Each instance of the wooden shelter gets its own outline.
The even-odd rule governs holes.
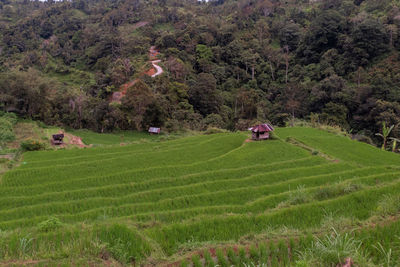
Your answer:
[[[54,134],[53,136],[52,134],[52,139],[51,141],[52,145],[62,145],[63,143],[64,134]]]
[[[149,133],[152,134],[159,134],[160,132],[160,128],[154,127],[150,127],[148,130]]]
[[[264,140],[269,139],[270,135],[269,132],[271,132],[274,130],[273,126],[267,123],[263,124],[257,125],[249,129],[250,130],[252,131],[252,140]]]

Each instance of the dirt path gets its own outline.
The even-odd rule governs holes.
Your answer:
[[[81,148],[85,147],[89,147],[86,145],[85,145],[80,137],[71,135],[69,140],[69,144],[72,145],[73,145],[77,146]]]
[[[156,64],[162,61],[158,59],[157,58],[158,54],[159,56],[159,51],[157,50],[155,46],[151,46],[149,51],[150,55],[149,55],[152,65],[156,70],[156,73],[155,73],[150,76],[153,77],[153,78],[163,73],[164,72],[162,68],[158,65]]]
[[[150,22],[146,21],[141,21],[139,22],[138,22],[133,25],[133,29],[137,29],[141,27],[145,26]]]
[[[157,50],[155,46],[151,46],[149,50],[149,58],[153,68],[152,68],[145,72],[140,74],[140,77],[144,75],[147,75],[152,77],[153,78],[161,74],[165,71],[157,64],[162,61],[156,58],[159,54],[159,51]],[[119,89],[119,91],[113,93],[110,100],[111,103],[121,103],[121,99],[126,95],[128,89],[134,85],[138,80],[139,79],[135,79],[122,85]]]
[[[160,60],[155,60],[150,62],[152,63],[152,64],[154,68],[155,68],[157,72],[154,74],[150,76],[153,77],[153,78],[163,73],[163,69],[158,65],[156,64],[162,61]]]

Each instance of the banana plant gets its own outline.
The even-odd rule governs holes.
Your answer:
[[[396,152],[397,144],[399,141],[400,143],[400,139],[395,138],[391,137],[387,138],[391,140],[392,140],[392,152]]]
[[[376,133],[375,135],[379,136],[383,138],[382,150],[385,150],[386,148],[387,141],[388,137],[393,129],[394,127],[394,125],[387,127],[385,122],[383,122],[382,125],[382,133]]]

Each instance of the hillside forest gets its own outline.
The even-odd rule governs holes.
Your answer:
[[[0,109],[30,119],[42,121],[47,124],[89,129],[100,132],[108,132],[115,129],[128,130],[142,130],[150,126],[159,126],[168,131],[187,129],[199,130],[214,127],[241,130],[258,121],[268,121],[279,126],[293,123],[299,119],[340,126],[350,132],[369,136],[380,142],[375,133],[380,132],[383,124],[395,126],[391,136],[400,137],[400,0],[325,0],[217,0],[206,2],[183,0],[79,0],[56,2],[52,1],[0,0]],[[158,48],[163,74],[153,78],[143,74],[150,68],[149,49],[152,45]],[[119,103],[110,101],[112,94],[133,79],[137,79]]]

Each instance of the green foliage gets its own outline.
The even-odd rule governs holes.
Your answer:
[[[394,125],[390,126],[391,127],[386,126],[386,122],[382,122],[382,132],[380,133],[376,133],[376,135],[382,137],[383,141],[382,148],[382,150],[386,150],[386,146],[388,137],[392,131],[394,127]]]
[[[304,203],[309,201],[309,197],[306,192],[305,189],[304,185],[299,185],[296,190],[290,192],[289,203],[293,205],[300,204]]]
[[[27,139],[29,140],[22,141],[20,145],[21,149],[24,151],[33,151],[44,150],[46,147],[44,143],[36,140]]]
[[[13,131],[13,127],[16,122],[17,122],[17,118],[15,114],[11,113],[2,113],[4,112],[0,113],[0,148],[2,148],[7,142],[11,142],[15,139],[15,135]]]
[[[202,263],[199,255],[196,254],[192,256],[192,260],[193,264],[194,267],[202,267],[203,265]]]
[[[19,241],[19,245],[20,257],[24,259],[25,258],[32,252],[32,243],[33,239],[30,234],[29,234],[25,236],[20,238]]]
[[[211,60],[213,58],[213,54],[211,49],[205,45],[199,44],[196,46],[196,50],[197,60]]]
[[[366,261],[365,256],[361,250],[361,242],[352,237],[348,234],[342,234],[338,233],[334,228],[332,235],[328,235],[321,239],[317,238],[310,248],[300,253],[300,258],[299,262],[296,262],[296,266],[336,266],[345,262],[346,258],[352,258],[356,264],[360,264],[361,266],[365,266]]]
[[[215,266],[215,263],[209,251],[208,250],[204,252],[203,256],[205,260],[205,266],[211,267]]]
[[[384,195],[382,199],[378,202],[378,205],[375,212],[377,215],[384,216],[396,215],[400,210],[400,196],[398,195]]]
[[[342,183],[338,183],[331,186],[325,187],[323,187],[317,190],[314,197],[318,200],[328,199],[331,198],[355,192],[362,189],[363,185],[359,184],[355,184],[350,182],[346,182]]]
[[[123,263],[131,263],[139,261],[145,258],[150,254],[151,247],[137,232],[131,229],[124,225],[114,224],[110,226],[101,226],[98,230],[98,237],[102,242],[106,243],[106,247],[114,258]]]
[[[46,232],[48,232],[56,229],[62,226],[62,222],[56,217],[50,217],[50,218],[38,224],[38,227],[39,231]]]

